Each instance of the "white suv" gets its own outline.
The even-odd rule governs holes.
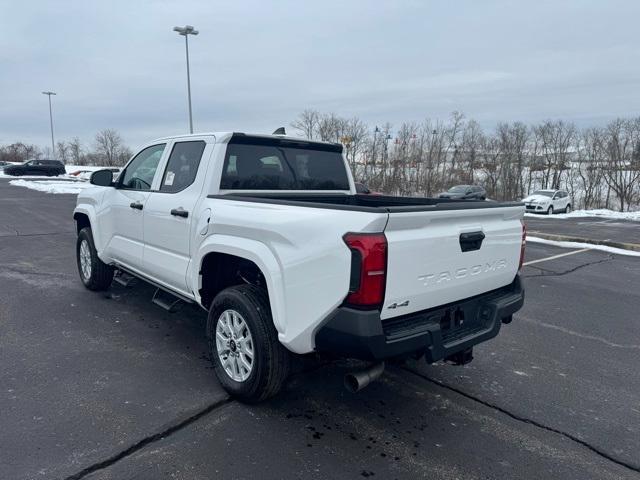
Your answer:
[[[551,214],[560,212],[569,213],[571,210],[571,199],[568,193],[564,190],[545,189],[533,191],[533,193],[522,200],[525,205],[527,212],[536,213],[544,213]]]

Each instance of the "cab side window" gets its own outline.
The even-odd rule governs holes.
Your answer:
[[[120,188],[140,190],[150,190],[152,183],[166,144],[160,144],[145,148],[131,161],[120,178],[122,179],[119,184]]]
[[[203,152],[206,145],[204,141],[190,141],[186,142],[177,142],[174,145],[165,170],[160,188],[160,192],[171,193],[175,193],[183,190],[192,184],[196,177]]]

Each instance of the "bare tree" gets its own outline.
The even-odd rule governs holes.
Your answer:
[[[500,198],[522,198],[524,194],[523,178],[524,168],[526,161],[526,153],[528,145],[529,132],[526,126],[518,121],[512,124],[506,123],[499,123],[496,130],[496,136],[498,143],[501,163],[500,170],[501,173],[500,178]]]
[[[23,162],[30,159],[41,158],[42,156],[42,151],[35,145],[31,145],[20,142],[16,142],[6,146],[0,147],[0,161],[15,162]]]
[[[640,169],[634,161],[633,155],[640,140],[640,118],[632,120],[617,119],[609,123],[606,128],[608,162],[604,168],[604,177],[608,185],[616,194],[619,204],[620,211],[628,209],[634,197],[636,188],[640,179]]]
[[[368,134],[366,125],[359,119],[355,117],[344,122],[343,132],[344,134],[341,141],[345,147],[345,155],[354,173],[356,172],[357,168],[358,159],[362,154],[366,147],[366,142]]]
[[[572,196],[575,202],[577,192],[581,192],[581,204],[585,209],[597,207],[601,207],[603,180],[603,165],[605,161],[606,151],[603,139],[603,131],[599,128],[588,128],[580,133],[577,145],[578,154],[573,170],[575,171],[577,186]]]
[[[56,145],[56,153],[57,159],[61,161],[65,164],[68,163],[69,155],[69,149],[67,143],[63,141],[59,141]]]
[[[465,173],[462,179],[465,183],[473,184],[475,181],[475,171],[477,167],[479,151],[484,135],[480,126],[475,120],[470,120],[464,129],[462,135],[462,147],[461,145],[462,156],[461,161],[463,161],[465,165],[464,172]]]
[[[320,118],[320,114],[316,110],[308,109],[302,112],[291,124],[291,126],[306,138],[313,140],[317,131]]]
[[[97,133],[95,137],[95,152],[98,156],[100,160],[98,160],[106,166],[115,166],[122,165],[122,155],[124,146],[122,137],[120,135],[115,129],[104,129]]]
[[[541,148],[540,151],[545,166],[543,178],[543,188],[559,188],[562,172],[568,168],[568,164],[572,153],[572,147],[576,133],[576,128],[574,124],[565,122],[561,120],[555,121],[548,120],[533,129],[539,139]]]
[[[344,132],[347,121],[333,113],[329,113],[320,116],[318,123],[317,131],[319,139],[323,141],[329,141],[339,143],[344,135]]]
[[[78,165],[84,165],[85,161],[83,153],[83,148],[79,138],[75,137],[68,142],[69,152],[70,159],[73,164]]]

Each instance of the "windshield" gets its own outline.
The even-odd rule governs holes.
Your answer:
[[[554,192],[550,191],[538,190],[540,191],[534,191],[532,195],[540,195],[545,196],[550,198],[553,197]]]
[[[450,188],[448,191],[448,192],[453,193],[463,193],[470,189],[472,187],[465,185],[458,185],[460,186],[455,186]]]
[[[242,137],[239,139],[233,138],[228,145],[224,163],[220,188],[240,190],[349,190],[348,175],[339,146],[308,143],[309,142],[290,142],[283,140]]]

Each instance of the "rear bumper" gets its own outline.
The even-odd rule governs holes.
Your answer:
[[[315,335],[316,351],[334,353],[347,357],[368,360],[381,360],[389,358],[424,354],[429,363],[437,361],[495,337],[499,332],[502,323],[510,321],[512,315],[522,307],[524,300],[524,291],[521,278],[517,274],[514,282],[508,286],[460,301],[415,313],[382,321],[378,311],[364,311],[343,307],[336,309],[322,325]]]

